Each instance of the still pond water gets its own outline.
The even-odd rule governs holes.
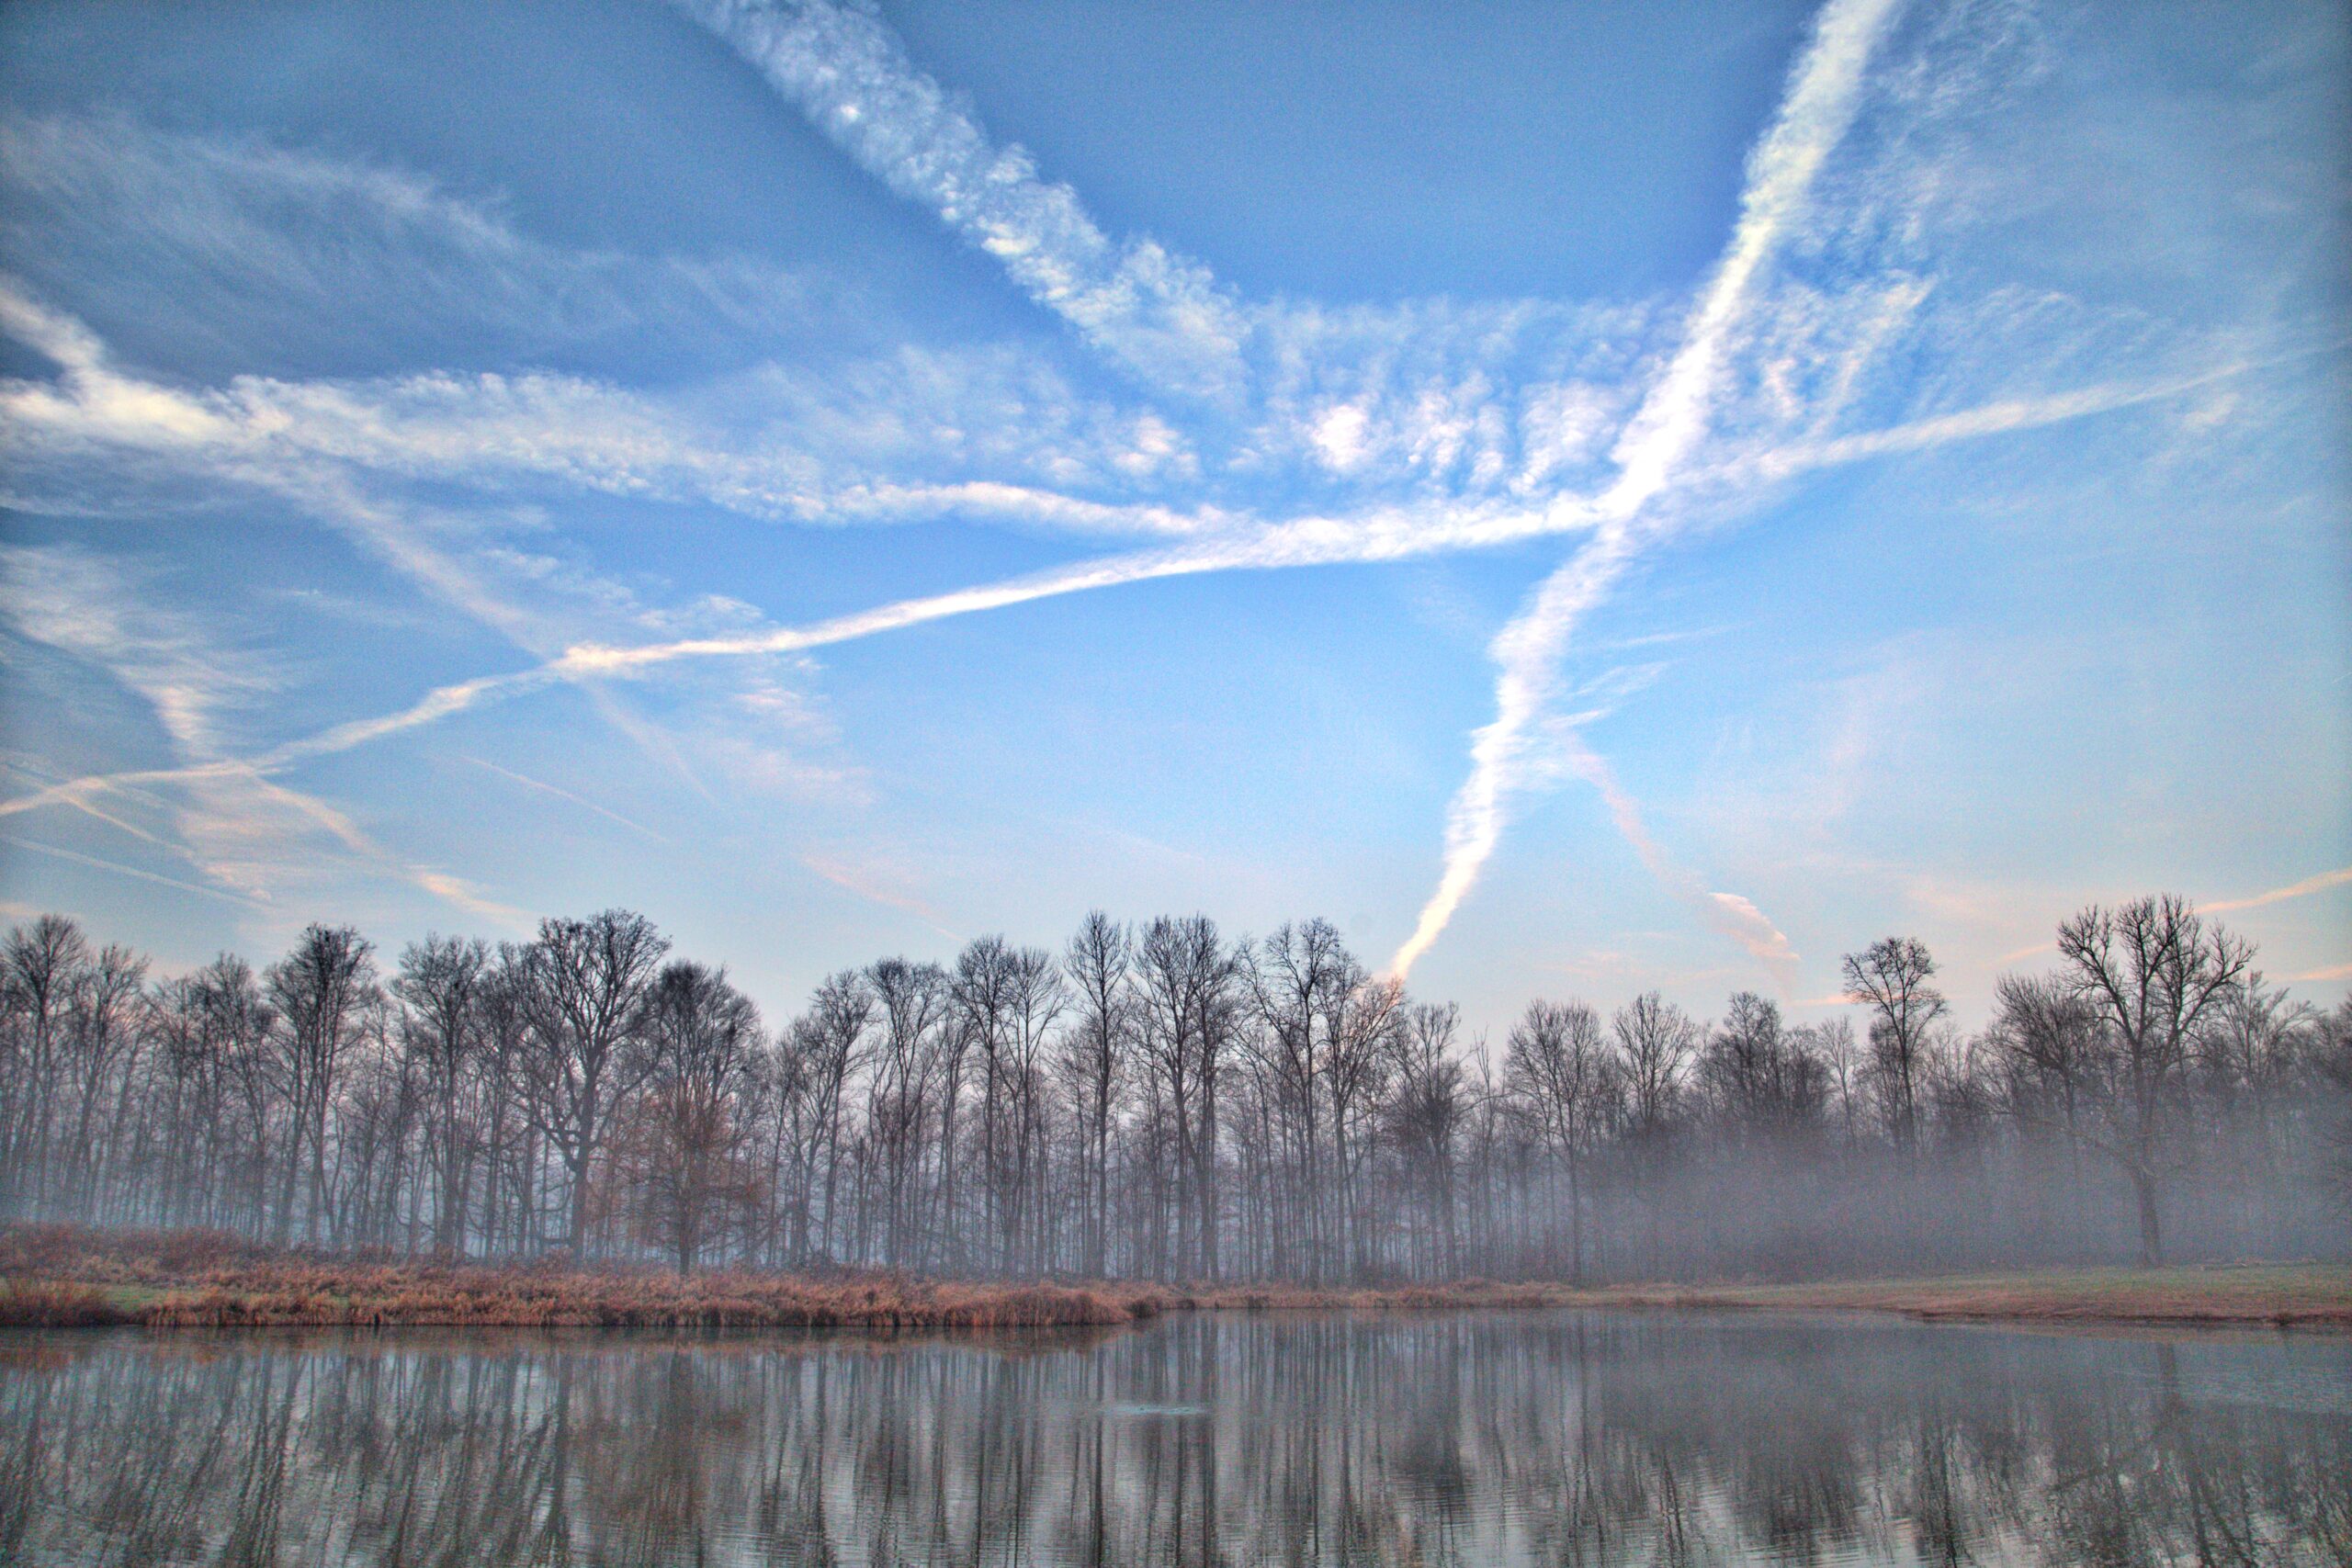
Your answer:
[[[1136,1563],[2345,1562],[2352,1560],[2352,1339],[2312,1337],[2054,1337],[1850,1318],[1483,1313],[1442,1315],[1190,1316],[1097,1337],[668,1336],[457,1332],[150,1337],[136,1333],[0,1334],[0,1562],[27,1563]]]

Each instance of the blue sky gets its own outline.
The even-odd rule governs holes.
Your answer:
[[[177,968],[228,945],[266,955],[311,919],[352,919],[390,948],[434,929],[521,936],[537,913],[637,906],[782,1013],[825,971],[993,931],[1057,943],[1084,912],[1209,912],[1238,931],[1326,914],[1365,955],[1496,1031],[1530,995],[1668,993],[1705,1013],[1739,987],[1822,1010],[1842,953],[1891,931],[1926,939],[1969,1013],[2082,902],[2181,890],[2259,941],[2268,973],[2323,1000],[2352,982],[2351,37],[2340,8],[1849,1],[1805,6],[775,5],[159,6],[20,3],[0,23],[0,897],[11,917],[56,907]]]

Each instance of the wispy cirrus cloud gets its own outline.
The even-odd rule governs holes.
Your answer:
[[[49,289],[70,290],[89,315],[134,323],[158,348],[235,371],[274,368],[288,361],[348,365],[427,355],[444,361],[537,355],[610,342],[693,343],[713,356],[732,359],[727,343],[795,341],[839,288],[741,257],[694,258],[555,247],[523,231],[496,200],[456,191],[413,170],[271,142],[257,136],[166,130],[118,114],[65,115],[0,111],[0,193],[15,218],[0,245],[0,265]]]
[[[1017,520],[1023,485],[1051,487],[1034,497],[1042,525],[1159,529],[1141,505],[1129,524],[1102,510],[1138,485],[1165,511],[1189,483],[1256,485],[1284,478],[1359,491],[1400,484],[1486,491],[1508,479],[1521,495],[1591,452],[1595,411],[1617,404],[1661,311],[1652,304],[1435,300],[1333,307],[1295,300],[1239,304],[1251,353],[1234,429],[1204,432],[1194,416],[1080,393],[1035,353],[1012,344],[815,344],[707,299],[706,263],[557,250],[528,239],[494,206],[452,194],[413,174],[252,141],[159,131],[129,120],[0,118],[0,186],[26,213],[0,257],[36,290],[93,299],[110,317],[175,323],[263,346],[299,338],[312,317],[349,330],[353,313],[394,299],[404,329],[447,319],[447,348],[511,365],[544,343],[577,347],[636,311],[648,333],[724,338],[727,371],[684,378],[659,395],[534,368],[312,378],[243,369],[221,384],[294,446],[403,475],[528,476],[803,521],[875,520],[957,509]],[[140,277],[140,301],[115,300],[89,278]],[[139,263],[93,267],[91,254],[129,246]],[[159,317],[132,307],[160,296],[176,305]],[[844,311],[802,311],[837,324]],[[251,288],[243,306],[220,289]]]
[[[151,585],[131,576],[120,563],[72,545],[0,547],[0,616],[14,634],[53,649],[117,683],[146,706],[175,763],[129,778],[78,780],[37,792],[41,802],[71,805],[116,830],[188,859],[206,880],[200,884],[51,845],[49,852],[93,867],[263,906],[314,875],[318,857],[305,840],[321,832],[363,863],[467,911],[514,924],[517,912],[479,895],[465,881],[397,855],[368,834],[345,812],[269,779],[266,772],[223,754],[232,746],[223,721],[253,713],[285,686],[282,674],[187,611],[158,605]],[[161,807],[170,829],[163,834],[134,820]],[[141,782],[174,785],[175,800],[166,807]],[[95,804],[101,795],[116,796],[127,808],[114,813]]]
[[[965,939],[946,924],[939,911],[911,889],[911,879],[899,868],[879,864],[869,857],[853,860],[835,852],[810,851],[800,855],[799,863],[823,880],[865,901],[909,914],[951,942],[959,942]]]
[[[903,357],[853,379],[854,404],[772,369],[668,403],[574,376],[435,373],[375,381],[296,381],[241,376],[220,389],[183,389],[119,367],[89,329],[0,278],[0,329],[52,358],[64,373],[54,380],[0,379],[0,440],[12,459],[17,504],[37,508],[88,481],[120,487],[127,463],[246,483],[304,501],[377,543],[423,531],[397,526],[398,504],[354,490],[355,479],[461,481],[476,487],[527,486],[715,505],[759,518],[835,525],[958,514],[1089,534],[1181,536],[1216,526],[1228,516],[1217,507],[1123,499],[1116,492],[1184,459],[1180,442],[1151,416],[1084,406],[1049,387],[1025,398],[1006,381],[985,399],[988,421],[936,401],[944,387],[971,391],[970,364],[935,375]],[[994,477],[931,478],[889,468],[915,453],[934,468],[997,468]],[[732,428],[710,411],[729,403],[763,412]],[[856,432],[829,446],[811,443],[834,426]],[[417,559],[396,563],[446,590]],[[958,450],[941,455],[944,430],[962,432]],[[990,441],[995,429],[1029,431],[1026,440]]]
[[[0,545],[0,615],[17,634],[101,670],[147,705],[169,744],[200,758],[218,755],[227,739],[221,732],[223,719],[256,709],[284,686],[284,677],[265,659],[246,649],[227,647],[189,611],[162,607],[122,561],[71,544],[43,547]]]
[[[1509,693],[1512,727],[1499,732],[1499,746],[1474,751],[1474,773],[1450,821],[1443,912],[1449,917],[1500,835],[1505,773],[1492,763],[1507,752],[1512,790],[1526,784],[1531,760],[1522,742],[1548,703],[1556,649],[1545,640],[1606,593],[1640,541],[1622,509],[1627,491],[1554,495],[1541,504],[1418,502],[1267,523],[1218,512],[1190,519],[1191,539],[1127,554],[1095,558],[1027,576],[907,599],[812,623],[650,642],[571,642],[526,668],[442,685],[405,709],[350,722],[232,761],[204,761],[67,780],[0,803],[0,817],[62,803],[83,807],[109,791],[274,775],[302,763],[412,732],[479,707],[552,686],[635,676],[681,663],[770,659],[830,647],[914,626],[1075,593],[1181,576],[1401,560],[1587,531],[1595,540],[1540,591],[1534,615],[1522,616],[1496,646],[1526,677]],[[222,434],[226,418],[179,391],[117,372],[87,329],[0,288],[0,322],[99,386],[75,389],[95,406],[77,440],[123,434],[130,443],[176,447],[216,443],[234,454],[248,438]],[[1806,451],[1783,465],[1765,456],[1724,468],[1674,476],[1674,482],[1701,495],[1781,469],[1792,472],[2082,417],[2146,400],[2112,390],[2005,404],[1994,418],[1955,415]],[[423,549],[336,469],[277,481],[346,522],[356,515],[386,525],[375,547],[394,556],[408,573],[529,647],[545,646],[549,630],[477,590],[475,576]],[[1704,919],[1775,964],[1784,942],[1744,899],[1702,889]],[[1689,894],[1688,876],[1649,852],[1642,857],[1679,897]],[[53,409],[54,389],[21,384],[0,390]],[[1456,840],[1455,821],[1494,836]],[[1492,811],[1482,809],[1475,790],[1496,786]]]
[[[752,0],[683,0],[686,9],[735,48],[822,131],[895,193],[933,209],[949,227],[996,259],[1023,291],[1073,325],[1091,344],[1156,387],[1190,398],[1229,402],[1239,396],[1245,321],[1238,305],[1204,267],[1147,238],[1117,242],[1102,231],[1069,186],[1044,179],[1024,149],[992,141],[973,110],[917,67],[876,13],[815,0],[779,6]]]
[[[1440,937],[1495,852],[1520,795],[1564,773],[1588,780],[1649,871],[1706,923],[1778,973],[1792,954],[1768,916],[1666,856],[1617,783],[1556,716],[1570,636],[1696,516],[1738,512],[1808,472],[2126,410],[2210,381],[2143,355],[2084,386],[2063,357],[2011,357],[1892,387],[1881,365],[1924,342],[1965,342],[1947,289],[1904,245],[1937,181],[1916,179],[1921,125],[1969,96],[1926,43],[1874,85],[1870,68],[1900,15],[1883,0],[1838,0],[1825,11],[1754,155],[1731,242],[1691,302],[1419,301],[1374,308],[1243,300],[1206,269],[1147,238],[1118,238],[913,62],[875,12],[828,5],[694,0],[692,9],[858,163],[997,260],[1011,281],[1126,376],[1124,391],[1083,390],[1021,344],[831,355],[812,369],[775,356],[653,390],[517,365],[369,377],[241,374],[197,387],[127,368],[89,329],[21,289],[0,289],[0,325],[55,361],[58,377],[0,383],[12,483],[62,513],[146,475],[254,485],[327,522],[527,655],[524,667],[441,685],[410,706],[253,751],[67,781],[0,803],[0,816],[130,790],[225,791],[536,691],[587,689],[616,726],[692,779],[684,748],[617,700],[607,683],[715,664],[742,666],[747,696],[776,659],[956,616],[1176,576],[1401,560],[1556,537],[1577,546],[1495,640],[1496,706],[1448,813],[1439,880],[1393,966],[1404,972]],[[495,210],[409,176],[253,143],[152,137],[135,126],[52,121],[0,126],[0,178],[51,203],[49,229],[71,238],[70,207],[153,206],[138,241],[192,274],[243,246],[296,303],[336,288],[338,259],[314,238],[341,227],[427,311],[508,320],[505,345],[632,329],[628,315],[718,318],[786,333],[808,297],[777,278],[737,299],[697,263],[561,253],[526,240]],[[588,494],[720,508],[748,517],[826,528],[932,518],[1051,532],[1108,554],[790,626],[753,615],[705,626],[509,543],[497,514],[512,503]],[[1894,155],[1837,161],[1866,101],[1907,121]],[[2057,340],[2058,304],[2002,301],[2012,332]],[[44,280],[68,272],[55,245],[22,254]]]

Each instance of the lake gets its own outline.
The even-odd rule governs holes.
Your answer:
[[[1179,1315],[1136,1329],[1073,1336],[677,1335],[431,1330],[249,1335],[17,1332],[0,1336],[0,1560],[28,1564],[888,1563],[2341,1562],[2352,1561],[2352,1340],[2319,1337],[2031,1334],[1859,1317],[1494,1312],[1442,1314]]]

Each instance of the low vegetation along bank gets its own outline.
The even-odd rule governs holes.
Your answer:
[[[157,1328],[317,1326],[1023,1328],[1124,1325],[1170,1312],[1567,1307],[1719,1307],[1884,1311],[1928,1318],[2053,1323],[2146,1323],[2352,1330],[2352,1267],[2322,1265],[2076,1270],[1928,1280],[1844,1281],[1791,1285],[1635,1285],[1581,1290],[1559,1284],[1471,1280],[1440,1286],[1322,1291],[1293,1286],[940,1281],[876,1274],[817,1278],[743,1271],[691,1274],[614,1266],[523,1266],[329,1258],[209,1234],[101,1235],[57,1225],[0,1229],[0,1326],[136,1325]]]

